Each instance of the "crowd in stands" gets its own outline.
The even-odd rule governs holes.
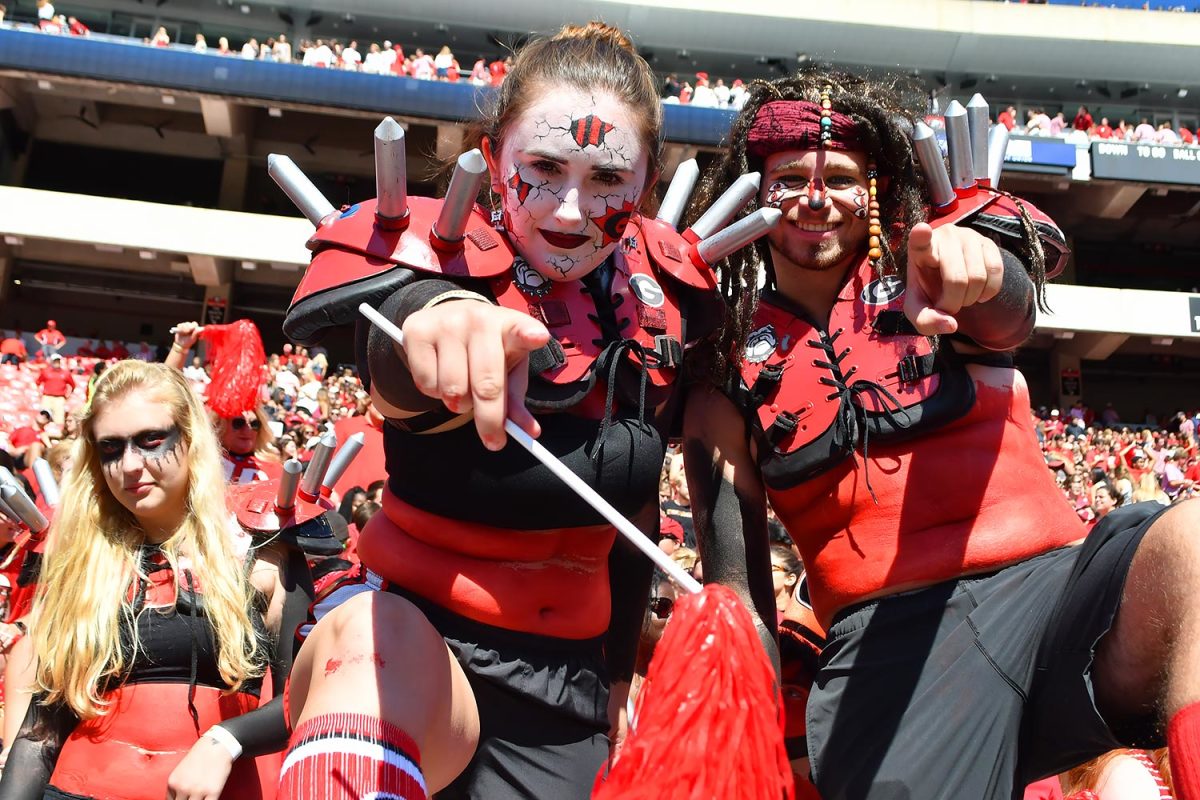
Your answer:
[[[1040,409],[1036,416],[1037,428],[1047,465],[1054,473],[1068,501],[1083,521],[1093,524],[1112,510],[1125,504],[1141,502],[1175,503],[1190,498],[1200,490],[1200,450],[1197,446],[1197,431],[1200,424],[1200,412],[1178,411],[1160,425],[1158,418],[1149,413],[1143,423],[1136,426],[1123,424],[1112,405],[1108,404],[1098,417],[1085,403],[1077,402],[1065,411]]]
[[[664,103],[671,104],[691,105],[697,107],[742,109],[748,97],[748,93],[741,78],[733,80],[731,85],[726,85],[724,79],[718,78],[711,85],[708,72],[697,72],[695,76],[695,85],[686,80],[681,83],[675,74],[669,74],[665,79],[662,92]]]
[[[285,33],[262,40],[252,37],[238,47],[222,35],[213,46],[202,32],[196,34],[190,48],[184,43],[173,42],[166,27],[159,27],[153,36],[143,39],[144,45],[164,48],[189,49],[193,52],[267,62],[300,64],[304,66],[453,83],[466,82],[476,86],[500,86],[512,63],[512,56],[479,57],[462,64],[448,44],[429,52],[419,47],[406,54],[403,46],[388,40],[366,43],[362,48],[358,39],[303,39],[295,49]],[[662,92],[665,104],[688,104],[698,107],[741,109],[748,93],[741,78],[727,83],[722,77],[710,82],[708,72],[698,72],[693,80],[680,81],[674,73],[666,77]],[[57,14],[50,0],[38,0],[38,26],[45,33],[84,36],[92,34],[87,26],[74,17]],[[0,3],[0,25],[4,22],[6,7]]]
[[[1200,2],[1193,0],[1186,2],[1163,3],[1159,2],[1152,3],[1147,0],[991,0],[995,2],[1013,3],[1017,4],[1068,5],[1099,8],[1132,9],[1178,12],[1200,11]]]
[[[1135,124],[1123,118],[1116,120],[1115,126],[1107,116],[1095,119],[1086,106],[1080,106],[1072,119],[1068,121],[1063,110],[1051,116],[1041,107],[1028,108],[1022,121],[1015,107],[1010,105],[998,114],[995,122],[1005,125],[1012,133],[1033,136],[1055,137],[1083,142],[1094,140],[1162,145],[1198,145],[1195,133],[1184,126],[1175,128],[1170,121],[1161,120],[1156,122],[1149,117],[1141,117]]]
[[[35,338],[39,345],[30,358],[29,348],[17,333],[0,334],[0,448],[19,460],[33,447],[30,463],[57,440],[71,434],[70,415],[88,401],[94,379],[109,365],[123,359],[162,360],[161,353],[147,348],[132,355],[123,343],[103,344],[101,354],[80,346],[69,356],[58,352],[67,341],[51,320]],[[323,349],[313,353],[288,345],[268,358],[268,379],[264,389],[263,406],[270,421],[275,449],[286,458],[294,452],[304,461],[325,429],[344,417],[365,414],[368,404],[367,395],[351,368],[332,369]],[[184,370],[184,375],[201,395],[210,381],[208,367],[199,355]]]

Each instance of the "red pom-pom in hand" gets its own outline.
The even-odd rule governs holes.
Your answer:
[[[616,762],[603,782],[598,780],[592,794],[592,800],[792,800],[794,787],[783,735],[783,705],[774,670],[758,638],[750,615],[729,588],[710,583],[699,593],[680,598],[656,650],[635,706],[636,727],[627,737]]]
[[[240,415],[257,407],[266,377],[266,354],[259,331],[251,320],[242,319],[230,324],[205,325],[200,335],[210,345],[209,360],[212,367],[206,402],[209,408],[221,417],[227,419]]]

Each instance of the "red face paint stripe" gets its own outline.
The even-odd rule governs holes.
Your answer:
[[[516,191],[518,202],[523,204],[526,200],[532,188],[532,185],[522,180],[519,172],[514,172],[508,182],[508,186]]]

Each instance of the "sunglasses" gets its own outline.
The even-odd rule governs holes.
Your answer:
[[[665,619],[669,618],[672,612],[675,601],[671,598],[663,597],[652,597],[649,604],[649,609],[657,619]]]
[[[230,425],[233,431],[239,431],[249,426],[252,430],[257,431],[261,429],[261,421],[256,417],[248,420],[243,417],[236,417],[231,420]]]

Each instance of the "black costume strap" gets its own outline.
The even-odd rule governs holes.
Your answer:
[[[798,416],[788,411],[782,411],[775,419],[772,424],[765,433],[766,439],[772,447],[776,447],[778,443],[791,434],[794,433],[798,426]]]
[[[754,385],[748,390],[747,397],[751,411],[756,410],[765,403],[766,399],[781,383],[784,371],[784,362],[778,362],[773,364],[764,364],[755,380]]]
[[[897,310],[885,310],[878,313],[872,323],[872,327],[880,336],[915,335],[919,333],[903,311]]]
[[[545,345],[529,353],[529,372],[534,375],[540,375],[562,367],[567,363],[565,352],[560,342],[552,337]]]

